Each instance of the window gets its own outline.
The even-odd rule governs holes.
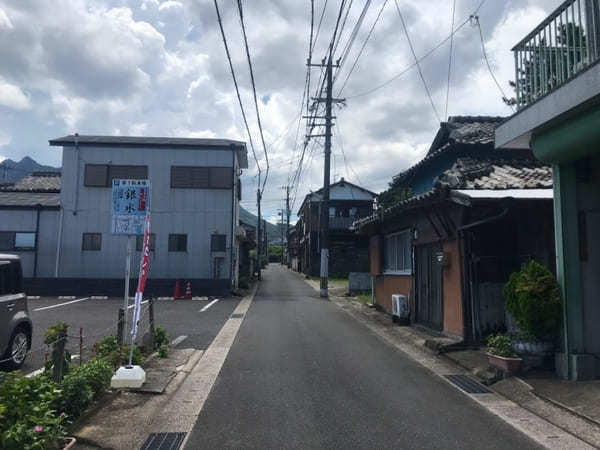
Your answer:
[[[168,244],[168,252],[187,252],[187,234],[170,234]]]
[[[23,292],[22,277],[22,272],[20,263],[17,261],[0,261],[0,295],[6,295],[17,294]]]
[[[32,232],[10,232],[4,231],[0,233],[0,251],[12,251],[35,250],[35,239],[36,233]]]
[[[412,260],[411,243],[410,230],[400,232],[388,235],[384,239],[384,258],[385,256],[384,268],[385,272],[393,272],[405,274],[410,274],[412,270]]]
[[[226,235],[222,234],[212,234],[211,237],[211,252],[225,252],[226,250]]]
[[[129,165],[118,165],[96,164],[86,164],[84,174],[84,186],[91,187],[110,187],[111,183],[113,179],[148,179],[148,170],[147,166]]]
[[[15,235],[15,249],[30,249],[28,250],[35,249],[36,233],[28,232],[24,233],[17,232]]]
[[[102,237],[102,233],[83,233],[82,242],[82,250],[87,251],[100,251],[101,249]]]
[[[233,170],[229,167],[206,167],[184,166],[171,166],[171,188],[216,189],[231,189],[233,186]]]
[[[140,235],[136,236],[136,251],[142,251],[143,247],[143,243],[144,237],[143,235]],[[150,236],[149,243],[150,251],[155,251],[155,249],[156,237],[154,233],[151,233]]]
[[[329,207],[329,217],[335,217],[336,215],[336,208],[334,207]]]

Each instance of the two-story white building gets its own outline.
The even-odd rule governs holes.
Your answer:
[[[150,204],[151,218],[151,267],[146,292],[155,295],[171,295],[176,280],[191,281],[194,295],[225,293],[237,285],[239,253],[237,241],[241,188],[240,177],[242,169],[248,168],[246,143],[223,139],[202,139],[157,137],[87,136],[75,134],[51,140],[49,145],[62,147],[63,164],[60,185],[60,208],[52,212],[57,216],[45,226],[43,246],[56,249],[46,258],[40,258],[34,270],[25,269],[30,293],[53,294],[122,295],[128,236],[111,234],[111,184],[113,179],[149,179],[151,184]],[[135,251],[132,261],[132,279],[137,276],[142,243],[142,236],[136,238]],[[130,288],[133,293],[136,283],[132,282]]]

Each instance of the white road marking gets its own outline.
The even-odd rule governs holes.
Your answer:
[[[146,301],[142,301],[140,304],[142,305],[148,303],[149,300],[144,300]],[[132,304],[128,306],[128,309],[130,309],[134,307],[135,305],[136,304]]]
[[[42,368],[35,370],[25,375],[25,377],[29,378],[40,375],[40,374],[44,372],[44,367],[42,367]],[[71,359],[78,359],[80,355],[76,354],[77,355],[71,355]]]
[[[215,299],[201,309],[200,312],[203,312],[209,309],[211,306],[219,301],[219,299]]]
[[[187,337],[186,335],[183,335],[179,336],[172,341],[171,341],[170,345],[172,346],[176,346],[182,342],[186,339],[187,339]]]
[[[33,310],[34,312],[39,311],[41,311],[55,308],[67,305],[84,301],[90,299],[90,297],[85,297],[83,298],[74,300],[67,302],[61,303],[54,305],[43,307],[37,308]]]

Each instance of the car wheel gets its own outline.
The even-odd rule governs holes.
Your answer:
[[[28,348],[30,348],[29,336],[23,328],[17,328],[12,335],[5,355],[3,359],[7,359],[6,365],[8,369],[13,370],[21,368],[25,361],[27,354]]]

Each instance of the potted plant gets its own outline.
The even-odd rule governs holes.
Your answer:
[[[544,355],[552,352],[555,343],[558,337],[560,326],[561,309],[560,288],[553,274],[545,267],[531,260],[520,271],[511,274],[508,282],[503,289],[506,310],[512,315],[518,326],[520,331],[517,335],[515,346],[517,353],[522,354]]]
[[[489,364],[494,367],[508,374],[513,374],[519,372],[522,359],[516,355],[512,339],[508,336],[504,335],[492,335],[488,337],[488,352],[487,352]]]

